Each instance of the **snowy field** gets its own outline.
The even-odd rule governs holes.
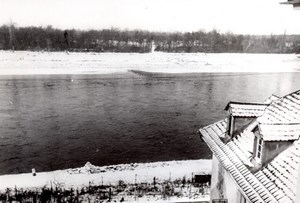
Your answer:
[[[121,182],[126,185],[121,192],[112,194],[112,201],[118,201],[122,198],[127,202],[182,202],[186,201],[190,202],[197,201],[201,201],[205,202],[209,201],[209,185],[198,187],[191,184],[193,175],[206,175],[211,174],[211,160],[191,160],[189,161],[175,161],[133,164],[126,164],[97,167],[88,162],[83,167],[49,172],[36,173],[34,177],[32,173],[9,175],[0,176],[0,203],[8,194],[10,198],[17,197],[16,194],[22,194],[23,198],[31,199],[26,191],[37,192],[45,189],[49,191],[53,188],[61,193],[64,198],[70,198],[68,191],[83,191],[84,188],[89,188],[90,195],[80,195],[80,202],[99,202],[99,194],[92,192],[90,189],[109,186],[111,188],[118,188]],[[172,194],[165,194],[167,185],[172,184],[173,191]],[[153,182],[154,178],[158,188],[154,193],[148,190],[153,187]],[[138,187],[146,188],[139,190],[139,194],[143,194],[137,196],[135,192],[129,192]],[[185,184],[181,181],[184,179],[188,182]],[[100,202],[110,202],[106,197],[106,200]],[[55,196],[56,192],[50,193]]]
[[[211,174],[211,160],[189,160],[187,161],[174,161],[162,162],[125,164],[99,167],[93,165],[88,162],[85,166],[79,168],[60,170],[49,172],[37,172],[35,177],[30,173],[10,175],[4,175],[0,176],[0,190],[4,191],[7,187],[12,188],[16,187],[21,188],[32,188],[49,187],[51,183],[62,183],[65,188],[76,187],[87,185],[91,182],[97,185],[101,185],[103,179],[103,184],[116,184],[120,179],[128,183],[143,182],[151,182],[155,176],[159,180],[174,180],[186,176],[186,178],[191,178],[193,174]]]
[[[126,72],[130,69],[153,72],[177,73],[210,72],[288,72],[300,70],[300,59],[293,54],[215,54],[193,53],[160,53],[160,52],[141,54],[135,53],[77,53],[55,52],[38,52],[18,51],[14,52],[8,51],[0,51],[0,75],[16,75],[39,74],[101,74]]]

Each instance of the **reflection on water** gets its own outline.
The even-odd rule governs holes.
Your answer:
[[[223,118],[227,114],[223,110],[228,101],[234,100],[238,101],[261,102],[273,93],[283,95],[300,88],[300,73],[252,74],[209,74],[211,73],[180,75],[174,74],[150,77],[128,73],[116,75],[71,75],[49,76],[0,76],[0,174],[23,172],[29,172],[33,167],[41,171],[80,166],[89,161],[97,165],[182,159],[198,159],[211,157],[210,150],[200,140],[196,132],[198,128]]]

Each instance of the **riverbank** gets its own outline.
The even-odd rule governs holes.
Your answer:
[[[101,53],[91,52],[87,53],[73,52],[41,52],[19,51],[12,52],[10,51],[0,51],[0,75],[21,75],[78,74],[99,74],[122,73],[132,70],[137,70],[149,72],[176,73],[230,72],[284,72],[299,71],[299,59],[293,54],[250,54],[228,53],[217,54],[195,53],[170,53],[158,52],[141,54],[135,53]]]
[[[0,190],[4,190],[7,188],[37,188],[48,187],[54,182],[63,184],[65,188],[78,187],[86,185],[90,183],[99,184],[112,184],[116,183],[120,180],[130,183],[139,182],[151,182],[155,176],[159,180],[173,180],[186,176],[186,178],[191,178],[193,174],[210,174],[211,170],[211,160],[189,160],[187,161],[171,161],[165,162],[143,163],[125,164],[106,166],[100,166],[102,167],[95,166],[88,162],[83,167],[63,170],[59,170],[48,172],[36,172],[36,177],[31,173],[4,175],[0,176]]]
[[[57,198],[76,198],[80,199],[84,202],[94,201],[98,198],[108,201],[112,199],[117,200],[122,200],[126,202],[144,202],[148,201],[165,202],[198,201],[209,201],[209,185],[205,184],[200,187],[192,185],[194,175],[210,175],[211,171],[211,160],[191,160],[187,161],[173,161],[163,162],[125,164],[97,167],[88,162],[83,167],[47,172],[26,173],[22,174],[6,175],[0,176],[0,192],[5,199],[8,195],[11,199],[16,198],[30,199],[33,194],[39,199],[46,198],[57,200]]]

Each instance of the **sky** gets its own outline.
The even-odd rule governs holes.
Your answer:
[[[0,0],[0,25],[7,24],[11,21],[20,27],[25,26],[45,26],[50,25],[53,27],[63,29],[72,29],[72,28],[84,30],[93,29],[117,28],[124,29],[139,29],[153,31],[191,32],[200,30],[207,31],[214,29],[224,33],[229,32],[240,34],[284,34],[300,34],[300,10],[294,10],[291,5],[280,5],[279,3],[286,0],[188,0]]]

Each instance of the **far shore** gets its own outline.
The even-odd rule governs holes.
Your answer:
[[[256,54],[234,53],[207,54],[205,53],[170,53],[158,52],[141,54],[135,53],[122,53],[70,52],[54,52],[10,51],[0,51],[0,75],[53,75],[76,74],[100,74],[125,73],[129,70],[133,70],[149,72],[170,73],[207,73],[244,72],[261,72],[265,73],[276,72],[299,72],[299,58],[294,54]]]

